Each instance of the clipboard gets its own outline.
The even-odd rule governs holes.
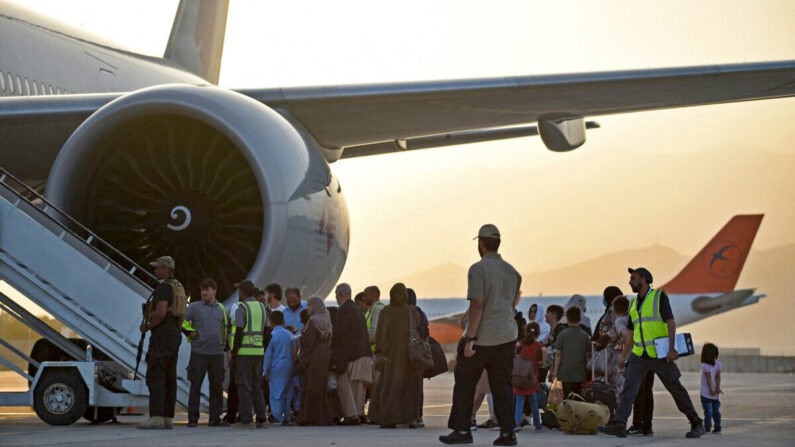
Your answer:
[[[677,333],[675,336],[675,348],[680,357],[692,355],[695,353],[691,335],[690,333]],[[665,358],[669,350],[669,337],[662,337],[660,338],[654,339],[654,343],[658,358]]]

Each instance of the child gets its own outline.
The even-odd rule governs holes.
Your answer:
[[[531,360],[533,365],[533,370],[536,377],[536,385],[530,389],[526,389],[514,388],[515,400],[515,408],[516,430],[521,430],[523,418],[524,401],[527,397],[529,399],[533,417],[533,423],[537,431],[542,430],[540,419],[537,396],[539,375],[539,361],[545,362],[546,358],[546,348],[536,340],[540,333],[540,327],[538,323],[534,321],[526,325],[524,336],[517,344],[517,350],[521,358]]]
[[[571,392],[580,393],[584,382],[591,378],[586,369],[587,359],[590,354],[590,335],[581,328],[581,308],[573,306],[566,310],[566,315],[568,328],[563,331],[557,336],[554,346],[556,353],[555,363],[553,369],[553,376],[562,382],[564,394],[567,398]]]
[[[721,420],[719,396],[722,392],[720,387],[721,381],[721,362],[718,361],[719,351],[717,345],[708,343],[703,346],[701,355],[702,369],[701,392],[701,400],[704,411],[704,427],[708,433],[714,419],[714,425],[713,434],[721,434]]]
[[[289,425],[291,418],[290,406],[293,384],[292,376],[293,362],[292,352],[293,348],[292,334],[284,326],[284,314],[280,311],[273,311],[270,316],[270,324],[272,329],[270,341],[263,360],[263,374],[268,381],[270,394],[269,398],[271,411],[275,420],[285,425]]]

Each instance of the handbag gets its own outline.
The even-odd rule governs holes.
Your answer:
[[[423,377],[430,379],[448,371],[449,369],[446,356],[440,343],[430,336],[427,343],[430,345],[433,363],[433,366],[424,370]]]
[[[419,338],[417,334],[415,315],[416,311],[416,307],[410,305],[409,310],[409,321],[410,325],[409,332],[408,355],[410,365],[415,369],[423,371],[434,366],[434,364],[430,346],[428,342]]]

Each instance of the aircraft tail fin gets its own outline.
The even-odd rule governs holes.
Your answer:
[[[173,61],[191,72],[202,77],[212,84],[218,84],[224,42],[229,0],[180,0],[166,49],[163,58]]]
[[[732,292],[735,287],[764,215],[738,215],[733,217],[701,251],[690,261],[678,275],[662,287],[670,294]]]

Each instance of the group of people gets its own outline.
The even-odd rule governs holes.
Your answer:
[[[604,290],[605,312],[594,327],[585,313],[586,299],[574,294],[565,306],[553,305],[546,309],[536,303],[530,307],[527,322],[516,308],[521,294],[521,275],[497,253],[501,242],[499,230],[493,225],[483,225],[477,236],[480,261],[471,266],[468,275],[468,292],[469,308],[462,322],[464,332],[457,351],[453,404],[448,424],[452,432],[438,438],[443,444],[469,444],[473,442],[472,431],[481,428],[493,428],[501,432],[493,445],[517,445],[516,432],[529,423],[527,416],[531,415],[536,430],[541,430],[542,424],[538,405],[542,382],[560,382],[564,396],[580,392],[592,379],[592,371],[599,370],[603,382],[616,390],[617,399],[614,416],[608,425],[599,427],[600,432],[621,437],[631,434],[652,435],[653,402],[652,387],[655,374],[675,400],[677,407],[690,421],[687,438],[700,438],[714,422],[714,433],[720,433],[720,364],[717,360],[717,346],[705,345],[702,355],[702,402],[707,423],[699,417],[686,390],[679,380],[681,373],[674,362],[678,357],[675,346],[676,325],[668,298],[664,291],[652,288],[653,277],[646,268],[629,269],[629,284],[635,296],[631,300],[613,285]],[[512,387],[513,363],[517,357],[531,362],[536,381],[525,387]],[[485,397],[489,397],[490,419],[479,426],[474,416]],[[668,338],[669,352],[656,353],[654,339]],[[631,412],[635,416],[629,431],[626,426]]]
[[[176,359],[183,332],[192,345],[187,377],[191,383],[187,426],[198,425],[201,389],[205,376],[209,376],[209,426],[233,426],[243,428],[267,428],[270,420],[286,425],[342,425],[377,424],[382,428],[423,427],[423,373],[409,357],[411,340],[429,338],[429,321],[417,306],[415,292],[399,282],[391,288],[388,305],[381,302],[379,288],[371,285],[355,296],[346,282],[335,287],[336,307],[328,307],[317,295],[303,302],[298,288],[286,288],[287,305],[282,305],[282,289],[277,283],[258,290],[249,279],[238,284],[239,299],[228,312],[216,298],[217,284],[209,278],[201,284],[201,300],[190,304],[182,315],[174,310],[184,288],[173,278],[174,260],[166,255],[152,263],[159,280],[140,330],[151,331],[146,377],[150,393],[150,418],[138,428],[172,428],[176,391]],[[575,294],[565,306],[532,304],[525,321],[518,309],[522,276],[498,254],[501,238],[495,225],[483,225],[476,238],[481,259],[469,268],[467,297],[470,305],[462,321],[463,335],[457,347],[453,400],[448,426],[453,432],[438,438],[444,444],[472,444],[472,430],[489,427],[501,431],[494,445],[517,445],[516,432],[531,422],[538,431],[542,428],[539,403],[544,381],[560,382],[564,396],[580,392],[591,379],[591,370],[599,370],[604,382],[617,390],[615,413],[609,425],[599,427],[600,432],[621,437],[652,434],[654,375],[659,378],[691,425],[686,437],[697,438],[714,426],[713,432],[720,432],[720,364],[716,345],[704,345],[701,399],[707,423],[699,417],[680,379],[674,340],[676,325],[666,292],[652,288],[653,278],[646,268],[629,269],[632,300],[613,285],[604,290],[605,313],[593,326],[585,313],[586,298]],[[527,386],[512,386],[514,359],[529,360],[536,380]],[[474,420],[478,408],[487,396],[492,417],[481,426]],[[230,372],[226,416],[222,419],[224,369]],[[669,352],[656,352],[654,339],[669,338]],[[625,427],[632,412],[633,422],[629,430]]]
[[[192,347],[186,375],[191,384],[188,402],[188,427],[196,427],[199,421],[202,386],[206,376],[209,380],[209,427],[267,428],[271,422],[286,425],[343,425],[376,424],[383,428],[422,427],[423,373],[409,358],[408,347],[411,336],[425,340],[429,337],[428,318],[416,305],[416,293],[401,283],[392,286],[388,305],[380,301],[380,288],[371,285],[353,297],[351,286],[343,282],[335,288],[336,306],[326,306],[322,298],[315,296],[303,302],[299,288],[284,289],[286,305],[282,304],[282,287],[274,282],[259,290],[250,279],[236,284],[239,299],[227,310],[217,298],[217,283],[209,278],[201,283],[201,299],[189,304],[183,315],[174,310],[183,288],[173,277],[175,261],[165,255],[152,263],[159,281],[147,308],[141,331],[151,331],[147,358],[146,380],[150,391],[150,418],[137,427],[144,429],[172,428],[176,395],[176,370],[178,350],[184,333]],[[224,383],[227,369],[229,373],[226,416],[222,416]]]

